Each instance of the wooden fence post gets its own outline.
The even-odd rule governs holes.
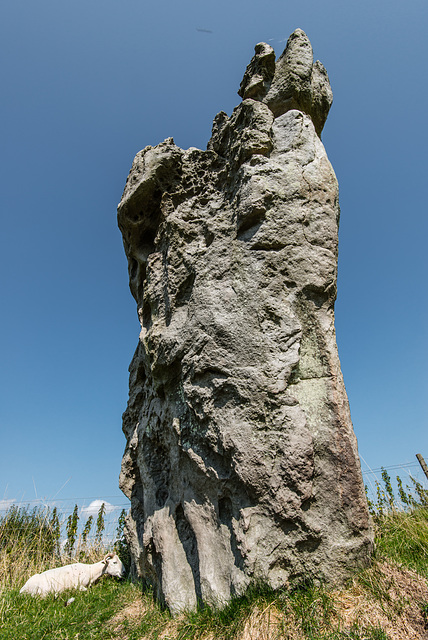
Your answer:
[[[416,456],[421,466],[424,473],[428,480],[428,467],[423,457],[419,452]]]

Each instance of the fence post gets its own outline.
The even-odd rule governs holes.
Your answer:
[[[416,456],[421,466],[424,473],[428,480],[428,467],[423,457],[419,452]]]

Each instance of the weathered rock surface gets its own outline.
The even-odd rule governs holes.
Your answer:
[[[136,572],[154,585],[157,593],[174,613],[185,607],[195,607],[197,600],[221,602],[242,591],[254,577],[263,579],[276,587],[307,577],[340,584],[356,566],[368,563],[373,541],[355,440],[337,352],[334,327],[339,209],[337,181],[319,136],[333,98],[326,72],[320,63],[313,64],[311,44],[299,29],[289,39],[286,50],[276,62],[272,47],[259,43],[239,89],[243,100],[229,119],[223,112],[214,119],[213,134],[206,151],[177,148],[171,138],[136,154],[117,214],[129,263],[130,288],[138,306],[141,328],[138,346],[130,367],[130,394],[122,425],[127,439],[120,481],[122,490],[132,500],[126,528]]]

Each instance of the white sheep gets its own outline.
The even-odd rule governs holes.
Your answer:
[[[92,564],[76,563],[57,568],[51,569],[41,573],[33,575],[24,585],[21,589],[19,593],[28,593],[33,596],[38,595],[44,597],[50,593],[58,593],[68,589],[77,589],[84,591],[104,574],[116,577],[123,577],[125,570],[121,561],[116,554],[109,553],[104,557],[102,561]]]

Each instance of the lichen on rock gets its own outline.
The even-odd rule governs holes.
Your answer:
[[[240,86],[241,103],[229,118],[223,112],[216,116],[207,150],[177,148],[171,137],[155,147],[147,147],[135,157],[117,212],[128,262],[130,287],[137,304],[141,327],[138,345],[130,367],[130,393],[122,424],[127,441],[119,482],[131,502],[127,531],[135,573],[152,584],[159,598],[175,613],[201,602],[220,603],[243,591],[253,578],[277,587],[307,578],[337,584],[344,581],[355,568],[368,563],[373,541],[356,444],[337,351],[334,326],[339,210],[337,181],[319,137],[333,99],[328,77],[321,63],[313,63],[311,43],[301,30],[294,31],[278,61],[270,46],[260,42]]]

